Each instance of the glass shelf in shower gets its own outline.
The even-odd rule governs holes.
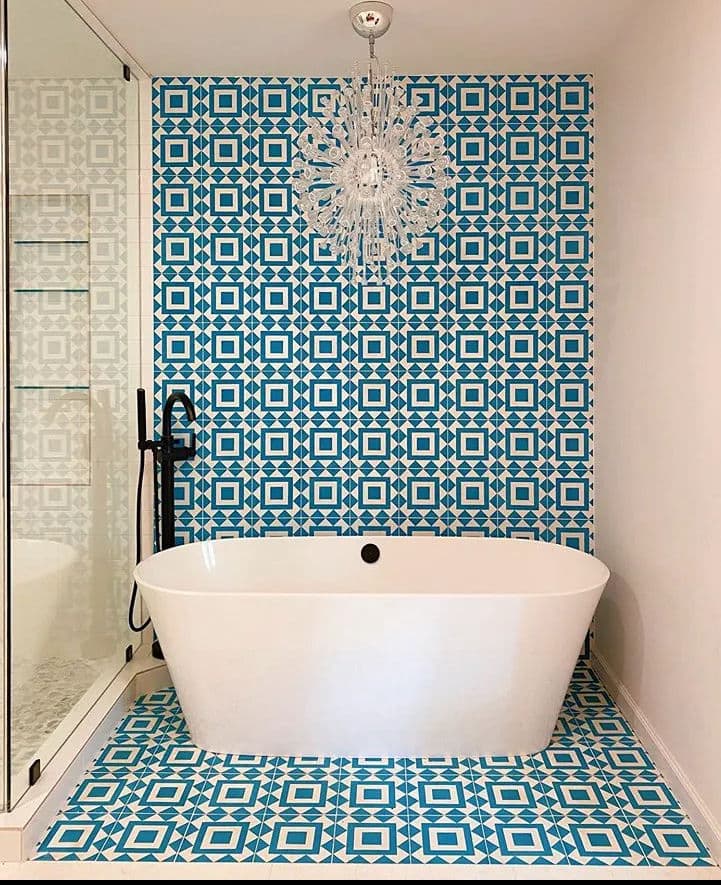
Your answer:
[[[19,246],[59,245],[89,245],[89,240],[85,239],[81,240],[75,239],[42,239],[40,240],[14,240],[12,245]]]
[[[75,390],[86,391],[90,389],[89,385],[13,385],[13,389],[18,390]]]
[[[16,288],[12,291],[18,294],[38,294],[47,293],[70,294],[85,294],[91,291],[87,288],[70,288],[54,287],[52,288]]]

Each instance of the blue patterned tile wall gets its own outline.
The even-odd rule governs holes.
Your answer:
[[[406,90],[446,135],[452,182],[443,226],[418,239],[398,270],[380,284],[359,285],[304,223],[293,196],[290,173],[296,137],[340,80],[271,78],[163,78],[154,81],[155,325],[156,403],[174,388],[188,391],[199,408],[199,456],[180,467],[177,507],[179,541],[249,534],[383,531],[529,536],[589,548],[592,543],[592,84],[589,76],[409,76]]]

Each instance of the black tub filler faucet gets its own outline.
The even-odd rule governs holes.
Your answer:
[[[182,405],[188,422],[196,422],[196,413],[193,403],[184,392],[175,391],[168,396],[163,406],[160,439],[148,439],[147,434],[145,390],[139,387],[137,394],[138,448],[140,452],[140,462],[136,500],[136,562],[140,562],[141,548],[141,495],[143,482],[145,453],[151,451],[153,458],[153,505],[155,550],[164,550],[175,546],[175,463],[181,461],[188,460],[196,456],[196,433],[191,431],[190,446],[176,445],[171,430],[173,410],[177,403]],[[134,583],[129,610],[129,627],[135,632],[140,632],[148,625],[149,621],[137,626],[133,617],[138,587]],[[155,658],[163,658],[162,651],[154,633],[152,651]],[[160,491],[157,480],[158,466],[160,470]]]

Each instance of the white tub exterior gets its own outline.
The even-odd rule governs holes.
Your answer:
[[[195,744],[218,753],[294,756],[465,756],[530,754],[548,745],[583,639],[609,574],[601,561],[566,547],[524,540],[413,537],[311,537],[220,540],[190,544],[154,555],[136,567],[136,577],[157,631]],[[365,543],[377,543],[381,559],[372,566],[361,561],[360,550]]]

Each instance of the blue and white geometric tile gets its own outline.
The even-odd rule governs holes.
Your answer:
[[[305,225],[289,180],[295,138],[342,80],[271,78],[167,78],[156,81],[154,93],[157,290],[156,349],[158,395],[187,386],[201,408],[197,462],[182,468],[189,495],[178,502],[179,540],[283,531],[479,532],[496,536],[528,530],[536,537],[591,549],[592,300],[592,86],[588,75],[404,77],[406,95],[419,100],[419,113],[446,135],[452,184],[442,225],[417,239],[389,280],[358,286]],[[554,472],[554,497],[532,495],[518,511],[520,482],[492,481],[506,471],[509,446],[521,466],[527,463],[513,434],[532,430],[539,441],[531,460],[538,473]],[[203,477],[239,471],[249,478],[236,488],[243,502],[215,497]],[[280,507],[262,489],[273,463],[290,478],[292,507]],[[470,437],[477,424],[497,429],[494,446],[482,447]],[[384,458],[380,429],[391,430],[389,474],[371,468]],[[550,425],[570,431],[555,447],[542,435]],[[285,429],[291,446],[273,450],[269,434]],[[424,431],[439,430],[440,446],[422,447]],[[403,475],[384,492],[377,480]],[[340,505],[331,482],[343,475]],[[330,435],[342,429],[340,452]],[[434,476],[413,475],[430,467]]]

